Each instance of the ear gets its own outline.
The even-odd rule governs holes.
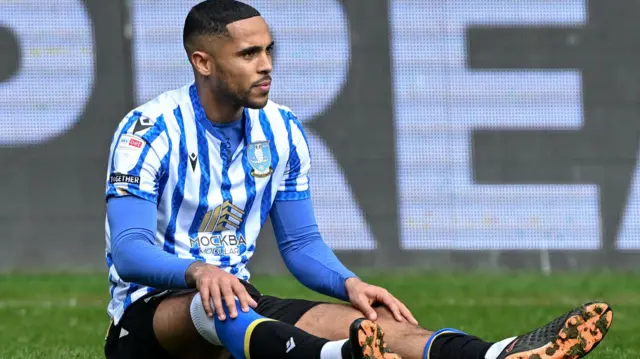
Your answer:
[[[209,76],[213,73],[214,69],[214,64],[213,60],[210,55],[205,52],[201,51],[194,51],[190,57],[191,62],[195,69],[200,75],[205,76]]]

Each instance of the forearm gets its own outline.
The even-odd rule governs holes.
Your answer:
[[[156,226],[156,211],[155,204],[138,198],[131,197],[111,198],[107,206],[107,212],[111,235],[111,251],[114,265],[118,274],[123,280],[160,289],[177,289],[189,287],[187,270],[195,260],[181,258],[166,252],[161,248],[154,245],[154,234]]]
[[[348,270],[339,260],[327,245],[321,239],[306,241],[306,243],[291,249],[283,254],[283,258],[287,267],[294,276],[305,286],[313,290],[326,295],[343,300],[348,299],[345,287],[345,283],[348,278],[355,277],[355,274]]]
[[[323,294],[343,300],[347,299],[345,287],[345,280],[356,276],[344,266],[323,240],[318,229],[310,200],[306,199],[298,201],[276,201],[271,211],[271,218],[279,248],[285,263],[292,274],[304,285],[311,289]]]

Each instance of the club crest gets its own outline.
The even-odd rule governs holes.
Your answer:
[[[270,175],[273,171],[271,167],[271,159],[272,159],[270,150],[269,141],[263,141],[249,144],[247,150],[247,158],[249,163],[253,169],[251,173],[254,177],[266,177]]]

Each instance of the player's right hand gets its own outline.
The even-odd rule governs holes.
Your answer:
[[[213,318],[214,312],[218,315],[219,320],[224,321],[226,316],[223,306],[223,300],[227,307],[231,318],[235,318],[238,316],[235,298],[238,297],[242,312],[248,312],[249,307],[256,308],[257,304],[247,291],[238,278],[213,265],[201,262],[194,262],[187,270],[186,276],[187,284],[191,287],[195,287],[199,291],[207,317]],[[213,302],[213,309],[210,303]]]

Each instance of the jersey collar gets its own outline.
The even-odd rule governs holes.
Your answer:
[[[193,83],[189,89],[189,93],[196,120],[198,122],[209,132],[216,138],[217,138],[216,132],[208,119],[204,110],[201,104],[195,83]],[[244,132],[244,140],[245,146],[248,142],[248,140],[251,136],[252,124],[252,120],[248,109],[245,107],[243,110]]]

